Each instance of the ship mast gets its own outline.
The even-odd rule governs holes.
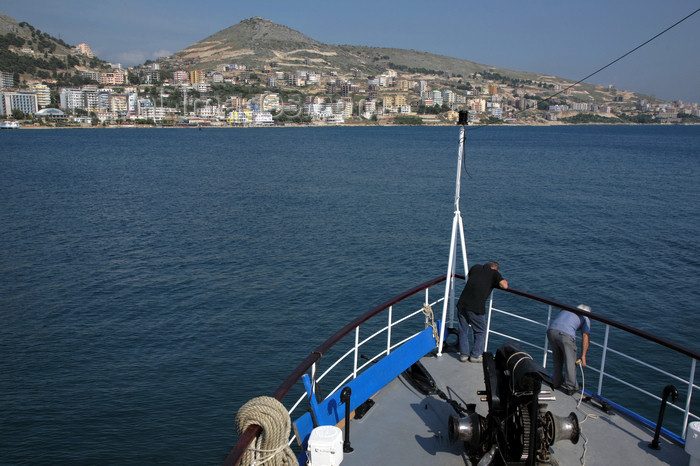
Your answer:
[[[465,145],[466,143],[466,127],[468,124],[468,110],[459,111],[459,119],[458,123],[460,127],[455,195],[455,207],[451,237],[450,249],[446,279],[445,292],[438,347],[438,357],[442,354],[447,319],[449,309],[449,315],[450,327],[454,327],[455,317],[454,318],[455,298],[454,277],[456,268],[457,238],[457,234],[459,231],[463,263],[464,265],[465,276],[467,275],[468,265],[463,222],[461,215],[460,208],[461,177]]]

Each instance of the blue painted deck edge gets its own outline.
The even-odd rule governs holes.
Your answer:
[[[380,390],[399,375],[437,346],[432,327],[428,327],[370,367],[344,386],[351,388],[350,409],[352,412],[360,405],[376,394]],[[311,405],[319,425],[337,425],[344,417],[345,404],[340,402],[340,394],[343,387],[330,395],[322,402],[317,404],[315,400],[311,400]],[[301,465],[306,462],[306,448],[308,439],[313,428],[311,413],[307,412],[294,421],[295,430],[302,447],[302,451],[298,458]],[[307,375],[305,382],[308,397],[310,382]]]

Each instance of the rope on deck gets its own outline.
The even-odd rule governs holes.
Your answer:
[[[236,426],[239,437],[246,430],[249,425],[261,425],[262,431],[241,458],[240,465],[298,466],[297,459],[287,443],[290,436],[291,422],[289,415],[285,407],[275,397],[261,396],[252,399],[240,408],[236,417]]]

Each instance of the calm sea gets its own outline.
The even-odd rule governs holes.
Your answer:
[[[391,296],[445,272],[452,220],[459,128],[378,128],[41,130],[2,131],[0,139],[0,464],[221,464],[236,439],[234,418],[239,407],[253,396],[271,393],[297,362],[347,321]],[[596,312],[680,342],[697,351],[698,276],[700,271],[700,127],[566,127],[469,129],[461,207],[471,264],[495,258],[512,287],[575,305],[584,301]]]

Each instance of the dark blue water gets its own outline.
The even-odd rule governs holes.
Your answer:
[[[295,365],[335,329],[385,299],[446,271],[452,221],[458,128],[322,128],[227,130],[29,130],[1,132],[0,139],[0,456],[1,464],[220,464],[236,440],[234,418],[239,407],[255,395],[270,394]],[[595,311],[680,342],[697,351],[696,305],[700,300],[697,283],[700,266],[700,127],[588,127],[490,128],[469,131],[461,205],[471,263],[496,259],[511,286],[572,304],[587,302]]]

